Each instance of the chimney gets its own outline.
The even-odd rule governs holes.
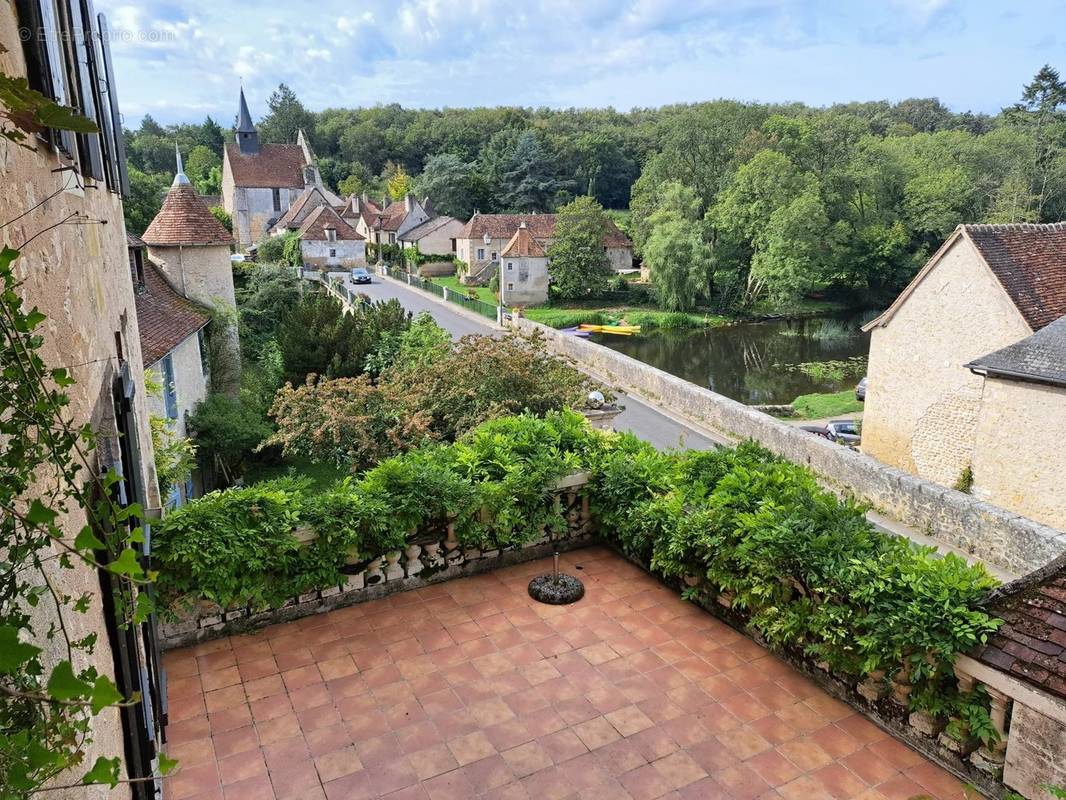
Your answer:
[[[404,207],[406,213],[411,213],[415,201],[412,193],[408,192],[404,198]]]
[[[361,199],[364,203],[369,202],[368,192],[364,190],[361,194]]]
[[[520,224],[520,229],[526,229],[527,227],[526,223],[523,219]]]

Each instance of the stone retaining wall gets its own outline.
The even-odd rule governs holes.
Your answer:
[[[810,468],[829,489],[851,495],[877,510],[929,536],[1019,575],[1034,570],[1066,550],[1066,534],[970,496],[887,466],[870,457],[812,435],[744,405],[610,349],[523,318],[513,317],[508,324],[522,333],[540,332],[549,346],[605,380],[625,390],[631,390],[679,416],[692,420],[734,441],[753,439],[786,459]]]

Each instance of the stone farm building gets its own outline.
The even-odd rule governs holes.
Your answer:
[[[1066,230],[1066,223],[1044,224],[960,225],[885,313],[866,326],[872,332],[862,449],[879,460],[942,484],[971,490],[976,497],[1061,529],[1066,529],[1066,491],[1062,491],[1066,457],[1061,441],[1066,425]]]
[[[238,247],[246,248],[259,241],[307,187],[317,186],[324,192],[331,205],[340,206],[342,201],[324,187],[311,150],[301,130],[295,144],[260,144],[242,89],[240,93],[238,121],[234,142],[226,145],[223,154],[222,183],[222,205],[231,216]]]
[[[468,265],[469,274],[476,275],[500,263],[500,255],[523,223],[532,236],[545,251],[554,240],[556,214],[481,214],[476,212],[458,234],[456,241],[456,257]],[[633,261],[632,242],[617,227],[613,222],[609,221],[603,240],[603,248],[614,271],[631,270]]]
[[[526,224],[522,221],[518,229],[503,249],[501,254],[499,287],[501,304],[506,306],[525,305],[534,305],[547,302],[549,281],[547,255],[542,245],[534,238]]]
[[[399,234],[398,242],[404,249],[415,248],[420,253],[427,255],[437,255],[447,257],[454,256],[456,249],[456,240],[464,226],[462,221],[450,216],[441,215],[432,217],[426,221],[412,228],[407,228],[403,233]]]

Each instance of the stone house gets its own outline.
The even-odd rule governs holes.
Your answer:
[[[350,269],[354,267],[366,266],[365,240],[353,227],[343,220],[334,208],[328,205],[319,205],[307,215],[297,233],[300,242],[303,265],[324,269]]]
[[[456,239],[464,226],[463,222],[453,217],[442,215],[432,217],[426,221],[412,228],[406,229],[399,237],[398,242],[405,249],[414,248],[424,255],[454,256],[456,251]]]
[[[432,206],[428,198],[418,201],[413,194],[408,193],[403,200],[386,204],[384,197],[380,206],[365,199],[350,200],[348,204],[357,203],[358,217],[355,226],[357,231],[372,245],[396,245],[405,234],[433,217]]]
[[[1062,450],[1056,452],[1043,433],[1061,422],[1060,388],[1022,368],[1016,376],[987,367],[1020,357],[1028,363],[1025,353],[999,351],[1024,341],[1066,314],[1066,224],[961,225],[885,312],[866,326],[871,338],[862,450],[884,462],[950,487],[971,482],[973,495],[1058,527],[1066,527],[1066,502],[1050,487],[1066,466]],[[1025,350],[1046,346],[1045,336],[1029,342]],[[1047,457],[1033,455],[1033,446]],[[1022,446],[1025,458],[1017,457]]]
[[[1066,786],[1066,653],[1066,554],[1036,571],[1003,586],[991,593],[988,609],[1005,621],[992,638],[968,655],[959,655],[954,668],[963,692],[982,686],[991,698],[991,719],[1001,739],[990,747],[981,747],[970,760],[1001,776],[1006,787],[1030,799],[1050,797],[1044,786]]]
[[[211,318],[207,309],[189,300],[173,288],[160,268],[147,257],[145,243],[136,237],[127,235],[131,275],[134,287],[143,366],[152,373],[154,382],[163,388],[160,393],[147,396],[147,407],[151,415],[168,421],[172,434],[180,439],[188,436],[186,418],[207,395],[208,375],[204,335]],[[164,503],[175,507],[202,494],[204,489],[200,475],[194,473],[184,485],[173,487]]]
[[[87,13],[85,4],[72,4],[58,17],[50,4],[20,1],[0,8],[0,73],[27,81],[29,87],[95,121],[100,132],[80,134],[46,128],[0,150],[0,219],[8,221],[3,230],[4,243],[21,252],[12,267],[26,309],[35,307],[46,317],[37,330],[44,340],[38,354],[49,368],[65,367],[75,383],[64,390],[70,400],[62,414],[75,428],[85,426],[96,434],[96,447],[88,453],[83,478],[114,468],[122,478],[116,489],[119,503],[138,503],[151,514],[160,507],[148,422],[138,321],[125,237],[122,196],[129,191],[120,113],[106,17]],[[85,613],[65,613],[63,632],[72,640],[97,637],[92,656],[78,650],[72,659],[75,672],[91,666],[114,681],[122,693],[140,692],[146,700],[124,709],[110,708],[89,719],[82,765],[54,782],[67,787],[42,794],[60,800],[147,797],[161,788],[152,778],[161,721],[167,709],[161,686],[154,631],[147,623],[125,627],[103,599],[113,585],[103,572],[77,561],[67,570],[44,551],[44,574],[57,594],[90,599]],[[42,602],[33,612],[46,665],[66,657],[61,634],[47,641],[43,634],[60,618],[51,602]],[[143,782],[110,787],[79,785],[89,765],[101,757],[119,759],[119,777]],[[90,521],[80,506],[61,508],[55,521],[71,541]],[[49,491],[53,477],[41,474],[33,490]]]
[[[324,187],[311,150],[301,130],[295,144],[260,143],[242,89],[240,93],[238,119],[235,140],[224,148],[222,174],[222,205],[231,216],[238,246],[243,249],[259,241],[306,188],[317,185],[333,205],[340,206],[343,201]]]
[[[547,302],[549,281],[547,256],[543,247],[533,236],[526,224],[522,222],[517,230],[501,252],[499,290],[501,304],[505,306],[526,305],[534,305]]]
[[[499,262],[500,254],[519,228],[524,223],[532,236],[546,252],[554,240],[556,214],[481,214],[476,212],[456,237],[456,256],[468,265],[469,274],[475,274]],[[632,242],[617,227],[613,222],[609,221],[603,240],[603,247],[612,268],[616,271],[632,269]]]

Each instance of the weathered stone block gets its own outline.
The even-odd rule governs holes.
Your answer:
[[[942,718],[934,716],[925,712],[915,711],[910,714],[908,721],[911,726],[923,734],[932,737],[938,736],[945,727],[947,722]]]

